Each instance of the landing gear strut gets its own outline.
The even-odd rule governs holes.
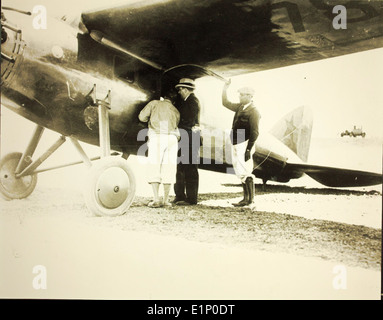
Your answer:
[[[110,138],[108,109],[110,109],[111,97],[109,92],[105,99],[101,100],[96,99],[96,88],[95,85],[92,91],[93,102],[98,106],[99,126],[99,134],[101,154],[101,160],[90,168],[86,181],[84,196],[87,207],[94,214],[100,216],[116,216],[124,214],[127,211],[134,199],[136,186],[135,178],[125,159],[110,156]]]
[[[85,163],[89,168],[84,190],[84,197],[87,207],[92,214],[99,216],[117,216],[126,213],[133,201],[135,196],[136,184],[134,174],[127,163],[125,154],[125,159],[111,154],[110,145],[109,120],[108,111],[110,107],[110,91],[105,99],[99,101],[95,97],[95,85],[92,91],[94,103],[98,106],[100,149],[101,153],[100,157],[89,159],[77,140],[72,137],[68,137],[82,157],[82,161],[47,169],[37,170],[40,165],[49,157],[66,141],[66,137],[62,136],[44,153],[35,161],[31,160],[43,133],[44,128],[38,124],[25,153],[12,153],[5,156],[0,162],[0,194],[7,200],[26,198],[32,193],[36,186],[38,173],[81,163]],[[92,163],[92,160],[98,160],[97,163]]]

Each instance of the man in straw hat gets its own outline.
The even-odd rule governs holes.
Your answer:
[[[249,87],[243,87],[238,90],[240,103],[233,103],[228,100],[227,95],[227,90],[230,84],[230,80],[224,86],[222,94],[222,104],[227,108],[235,112],[235,113],[232,125],[231,137],[232,147],[232,162],[235,173],[242,183],[244,195],[244,198],[238,203],[234,204],[234,206],[245,206],[254,204],[255,188],[254,181],[255,177],[252,173],[253,169],[253,161],[250,161],[252,155],[254,151],[254,145],[259,133],[259,122],[261,117],[259,112],[252,101],[255,93],[253,89]]]
[[[197,204],[198,198],[199,176],[198,169],[200,141],[200,132],[198,129],[200,122],[200,102],[193,92],[195,88],[195,83],[193,79],[183,78],[179,82],[175,87],[177,90],[180,98],[177,107],[180,113],[180,119],[179,126],[181,137],[179,144],[179,153],[180,161],[177,166],[176,183],[174,184],[175,198],[173,202],[178,205],[193,205]]]

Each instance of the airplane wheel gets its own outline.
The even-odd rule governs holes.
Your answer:
[[[15,175],[15,171],[20,160],[22,156],[22,153],[15,152],[7,155],[0,161],[0,192],[5,199],[9,200],[18,199],[22,199],[28,197],[34,190],[36,186],[37,182],[37,174],[35,174],[18,178]]]
[[[90,212],[98,216],[118,216],[126,213],[134,199],[136,187],[135,178],[133,172],[127,164],[126,160],[115,156],[102,158],[90,168],[89,174],[86,180],[85,192],[84,194],[86,204]]]

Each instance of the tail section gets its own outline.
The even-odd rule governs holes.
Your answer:
[[[274,126],[270,131],[271,134],[283,143],[295,153],[296,153],[299,158],[305,162],[307,162],[309,151],[311,139],[313,120],[311,109],[307,107],[303,106],[295,109],[286,115],[274,125]]]

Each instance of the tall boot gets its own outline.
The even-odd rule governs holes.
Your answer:
[[[248,177],[245,182],[248,190],[248,200],[247,205],[253,204],[254,202],[255,192],[255,188],[254,181],[252,177]]]
[[[234,203],[233,206],[237,207],[246,206],[248,204],[249,198],[249,194],[247,186],[245,183],[242,183],[244,198],[240,201],[238,203]]]

